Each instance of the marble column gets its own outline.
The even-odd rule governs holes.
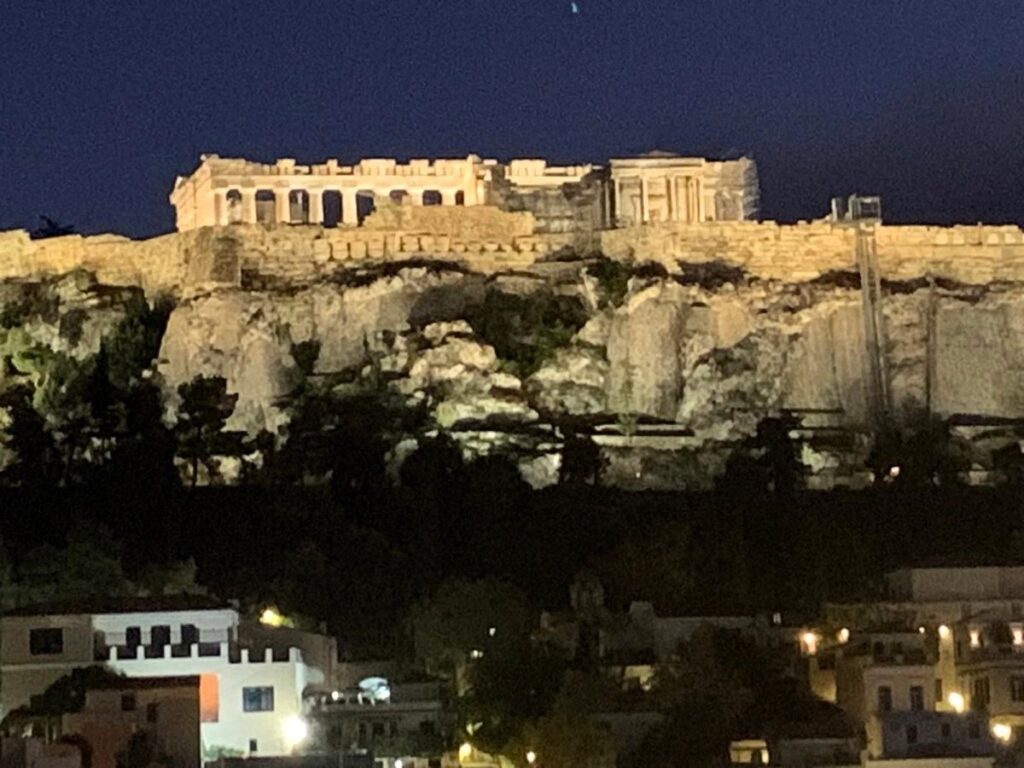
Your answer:
[[[622,187],[620,182],[616,179],[614,182],[614,197],[612,203],[611,224],[614,228],[622,225],[623,208],[622,205]]]
[[[257,219],[256,194],[256,189],[241,190],[242,202],[242,222],[248,224],[256,223]]]
[[[214,204],[213,208],[214,212],[213,225],[220,226],[227,224],[227,208],[226,191],[218,191],[213,192],[214,198]]]
[[[308,190],[308,223],[312,225],[322,225],[324,216],[323,213],[323,190]]]
[[[648,223],[650,214],[649,209],[649,194],[648,181],[646,175],[641,175],[641,218],[643,223]]]
[[[357,197],[356,190],[342,190],[341,194],[342,202],[342,211],[341,220],[342,224],[354,226],[358,225],[358,218]]]
[[[276,223],[291,223],[290,206],[290,190],[286,188],[278,188],[274,190],[275,194],[275,219]]]
[[[442,204],[444,206],[456,206],[456,198],[457,190],[446,189],[440,191]]]

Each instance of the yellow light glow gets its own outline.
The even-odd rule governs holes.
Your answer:
[[[536,753],[532,750],[526,752],[526,759],[529,765],[533,765],[536,761],[537,757]]]
[[[922,635],[926,633],[926,629],[924,626],[920,626],[918,629],[919,634],[923,634]]]
[[[459,748],[458,753],[458,757],[461,763],[462,762],[469,760],[473,752],[473,746],[468,742],[464,742]]]
[[[817,634],[812,631],[806,631],[801,636],[801,641],[804,651],[808,655],[815,655],[817,651],[818,639]]]
[[[947,701],[956,713],[962,713],[965,708],[965,701],[962,694],[954,691],[947,696]]]
[[[993,723],[991,727],[991,733],[997,740],[1005,744],[1011,740],[1013,733],[1011,726],[1004,723]]]
[[[838,631],[837,635],[837,639],[840,644],[844,644],[848,642],[850,637],[850,631],[847,627],[843,627]]]
[[[943,624],[938,627],[938,633],[940,638],[945,639],[949,638],[951,634],[951,630],[947,625]]]
[[[972,648],[977,648],[981,646],[981,641],[980,630],[974,629],[969,630],[970,640],[970,644]]]
[[[297,716],[289,716],[284,721],[282,725],[282,729],[285,742],[289,750],[293,749],[307,739],[309,735],[309,727],[305,720]]]
[[[279,627],[283,625],[285,621],[284,617],[275,609],[272,607],[267,607],[261,614],[259,619],[260,623],[268,626]]]
[[[1013,645],[1018,646],[1024,644],[1024,629],[1020,626],[1015,626],[1012,628],[1013,638]]]

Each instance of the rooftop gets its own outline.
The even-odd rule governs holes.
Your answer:
[[[148,613],[207,610],[221,610],[234,608],[228,603],[212,596],[187,594],[139,597],[106,597],[48,603],[39,603],[25,606],[7,611],[4,617],[20,617],[66,615]]]

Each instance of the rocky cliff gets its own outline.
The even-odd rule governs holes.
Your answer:
[[[224,417],[215,430],[234,437],[223,461],[210,460],[198,482],[238,482],[265,464],[266,454],[305,438],[293,426],[312,397],[343,409],[349,397],[374,397],[418,416],[406,426],[388,429],[389,460],[396,466],[424,440],[442,433],[457,442],[467,458],[503,455],[536,487],[559,481],[567,444],[581,439],[599,449],[600,482],[631,488],[708,488],[736,461],[765,455],[765,423],[782,424],[808,486],[867,484],[898,465],[900,447],[913,435],[943,425],[943,452],[953,455],[962,479],[997,480],[1020,451],[1019,423],[1024,413],[1024,290],[1016,280],[957,280],[922,269],[922,275],[883,279],[878,350],[866,335],[859,275],[833,252],[807,275],[777,280],[726,250],[716,259],[644,259],[642,247],[615,260],[569,248],[504,267],[491,259],[485,271],[454,258],[362,258],[299,276],[259,267],[326,240],[290,232],[261,234],[260,256],[236,230],[200,233],[160,247],[168,253],[188,250],[186,267],[152,272],[184,276],[201,267],[205,276],[166,292],[168,315],[152,357],[134,377],[158,388],[164,422],[171,430],[199,417],[184,387],[197,380],[223,381]],[[0,284],[0,390],[69,393],[50,370],[34,370],[29,358],[85,363],[111,348],[142,295],[138,289],[106,287],[110,266],[61,278],[44,275]],[[16,461],[12,440],[17,410],[8,399],[3,411],[5,466]],[[153,306],[162,293],[126,270],[110,282],[140,285]],[[58,432],[69,427],[36,396],[32,405]],[[969,278],[962,267],[945,270]]]

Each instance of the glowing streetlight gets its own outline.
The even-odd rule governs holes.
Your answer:
[[[289,716],[284,721],[282,727],[284,739],[288,749],[293,749],[307,739],[309,735],[309,728],[307,722],[302,718],[298,716]]]
[[[848,642],[850,638],[850,631],[847,627],[843,627],[838,631],[837,635],[837,639],[840,644],[844,644]]]
[[[274,627],[280,627],[284,625],[285,619],[274,607],[267,607],[261,614],[259,620],[261,624]]]
[[[460,762],[468,761],[472,757],[473,747],[469,742],[465,742],[458,748],[458,757]]]
[[[943,624],[938,627],[938,634],[941,639],[948,639],[952,633],[950,629],[947,625]]]
[[[537,756],[533,750],[529,750],[526,754],[526,759],[528,764],[532,765],[536,762]]]
[[[994,738],[1004,744],[1008,743],[1012,739],[1013,733],[1011,726],[1005,723],[993,723],[991,727],[991,732]]]
[[[815,655],[817,651],[818,641],[818,635],[812,631],[807,631],[801,634],[801,642],[805,653],[811,656]]]
[[[965,701],[963,695],[960,693],[955,691],[948,694],[947,701],[956,713],[963,713],[965,708]]]

